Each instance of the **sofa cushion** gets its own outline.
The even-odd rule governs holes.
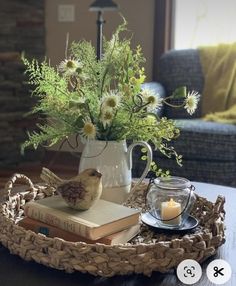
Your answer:
[[[176,159],[160,156],[159,152],[155,151],[153,154],[153,159],[159,167],[164,171],[169,170],[171,175],[176,176],[184,177],[192,181],[206,182],[211,183],[222,185],[232,186],[236,187],[236,166],[235,162],[231,161],[219,161],[201,160],[195,159],[195,160],[184,158],[183,161],[183,165],[179,166],[175,160]],[[133,163],[132,176],[139,179],[146,165],[146,161],[140,161],[141,154],[140,150],[135,150],[135,155],[133,158]],[[154,175],[151,171],[148,176],[149,177]]]
[[[184,159],[202,160],[217,161],[236,161],[236,125],[218,123],[214,122],[210,122],[199,119],[183,119],[181,120],[176,120],[176,124],[180,131],[180,136],[176,140],[172,142],[176,150],[180,154],[182,154]]]
[[[187,49],[185,50],[173,50],[169,51],[162,55],[160,60],[159,71],[159,81],[164,87],[166,91],[167,96],[171,95],[175,89],[182,86],[186,86],[188,90],[195,90],[201,94],[203,89],[204,79],[201,67],[199,55],[198,50],[194,49]],[[201,117],[201,99],[197,111],[191,116],[187,113],[185,109],[181,108],[172,108],[168,106],[165,106],[164,113],[168,118],[173,118],[177,119],[184,118],[197,118]],[[175,99],[170,101],[171,103],[176,104],[180,103],[180,100]]]
[[[171,175],[176,176],[184,177],[192,181],[204,182],[236,187],[236,166],[235,162],[219,161],[191,160],[185,159],[182,166],[177,165],[176,161],[174,159],[170,159],[162,157],[155,157],[154,159],[158,165],[160,167],[164,170],[169,170]],[[140,174],[142,170],[140,166]]]
[[[171,141],[170,145],[175,147],[175,149],[178,153],[183,155],[183,166],[181,167],[177,164],[174,158],[167,158],[157,150],[153,152],[153,160],[156,162],[158,166],[164,170],[170,170],[172,176],[173,175],[185,177],[191,180],[214,183],[223,185],[236,186],[236,125],[224,124],[204,121],[200,119],[183,119],[181,120],[176,120],[176,124],[180,129],[180,136],[175,141]],[[134,177],[140,177],[144,169],[146,162],[142,161],[139,159],[142,155],[139,148],[135,148],[135,156],[133,156],[133,167],[132,171]]]

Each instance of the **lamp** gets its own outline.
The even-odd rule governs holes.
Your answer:
[[[103,18],[103,12],[106,11],[114,11],[118,10],[118,5],[111,0],[95,0],[95,2],[90,5],[89,11],[96,12],[98,12],[97,23],[97,60],[99,60],[101,59],[102,51],[102,39],[103,25],[105,22]]]

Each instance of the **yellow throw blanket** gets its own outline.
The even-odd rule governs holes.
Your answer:
[[[210,113],[205,116],[204,119],[208,121],[213,121],[223,123],[232,124],[236,124],[236,105],[233,105],[231,108],[225,111],[221,112]]]
[[[210,120],[222,122],[222,120],[226,122],[236,123],[236,54],[236,43],[231,44],[221,44],[217,46],[201,47],[199,49],[200,58],[205,81],[204,84],[204,88],[202,96],[202,112],[204,116],[210,113],[217,113],[206,116],[206,120]]]

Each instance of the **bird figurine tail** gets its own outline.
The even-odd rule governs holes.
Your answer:
[[[53,187],[56,187],[64,181],[48,169],[44,167],[43,166],[40,176],[41,179],[48,184]]]

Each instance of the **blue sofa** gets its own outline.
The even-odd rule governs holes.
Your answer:
[[[172,175],[181,176],[195,181],[206,182],[230,186],[236,186],[236,125],[224,124],[213,122],[208,122],[201,119],[201,100],[196,111],[192,116],[187,114],[186,109],[175,109],[165,106],[162,111],[162,115],[176,120],[176,124],[180,129],[180,135],[172,144],[177,152],[183,155],[183,166],[181,167],[176,163],[174,158],[170,159],[165,157],[158,151],[154,151],[154,159],[161,168],[170,170]],[[169,96],[177,87],[186,86],[188,90],[197,90],[201,95],[204,85],[204,78],[201,67],[198,51],[194,49],[189,49],[185,50],[172,50],[164,54],[161,58],[159,68],[159,83],[146,83],[145,85],[151,88],[161,96]],[[140,153],[136,151],[137,153],[134,159],[134,168],[133,176],[139,176],[144,165],[137,162]]]

